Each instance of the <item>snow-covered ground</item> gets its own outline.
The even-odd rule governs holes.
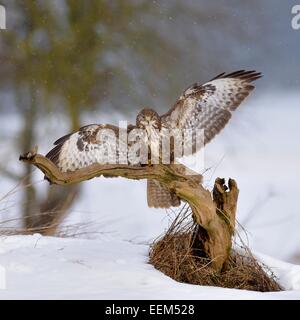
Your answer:
[[[7,290],[0,290],[0,298],[112,298],[159,298],[188,299],[223,298],[288,299],[300,298],[300,267],[279,260],[299,263],[300,245],[300,217],[299,206],[295,200],[298,196],[298,181],[300,174],[300,125],[299,92],[274,93],[251,97],[234,115],[228,127],[205,150],[205,167],[210,169],[204,175],[206,186],[211,188],[216,176],[236,178],[240,191],[239,205],[237,218],[247,230],[250,248],[257,252],[262,252],[274,258],[258,254],[261,259],[268,264],[279,277],[281,283],[288,291],[277,293],[258,293],[236,290],[207,287],[199,287],[177,283],[157,271],[148,263],[148,244],[164,231],[170,222],[171,211],[147,209],[146,198],[146,185],[144,181],[130,181],[123,179],[96,179],[84,182],[81,194],[64,225],[71,225],[77,223],[88,224],[80,239],[64,238],[46,238],[39,235],[4,237],[0,239],[0,264],[6,268]],[[0,211],[1,221],[17,214],[21,190],[1,203],[7,209]],[[50,145],[59,135],[65,133],[63,128],[57,128],[53,138],[43,134],[38,142],[41,152],[46,152]],[[9,191],[13,185],[9,180],[2,179],[0,183],[0,195]],[[36,180],[42,190],[46,182],[42,180],[42,173],[36,172]],[[1,118],[5,121],[1,127],[11,127],[19,121]],[[10,159],[17,159],[19,151],[15,150],[7,152]],[[104,122],[101,115],[93,114],[87,121],[99,118],[99,122]],[[23,164],[16,161],[14,167],[17,173]],[[116,117],[110,121],[117,123]],[[3,147],[5,141],[0,142]]]
[[[37,234],[32,236],[16,236],[4,237],[0,239],[0,248],[1,264],[6,268],[6,290],[0,290],[0,299],[300,299],[300,267],[285,263],[263,256],[263,260],[269,264],[278,275],[282,275],[281,284],[286,286],[289,291],[265,293],[191,285],[179,283],[165,276],[148,264],[148,245],[138,244],[117,240],[113,237],[107,235],[95,240],[43,237]]]

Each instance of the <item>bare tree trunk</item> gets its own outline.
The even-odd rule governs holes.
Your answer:
[[[49,186],[47,194],[45,199],[40,199],[37,195],[36,189],[32,180],[33,167],[29,166],[25,168],[24,186],[24,203],[22,216],[23,218],[23,225],[27,233],[28,232],[38,232],[42,234],[52,235],[56,232],[59,225],[65,217],[75,198],[79,191],[79,186],[74,185],[63,188],[55,185]],[[21,149],[25,151],[30,149],[31,146],[35,144],[34,137],[37,118],[37,112],[38,104],[36,92],[33,84],[30,84],[28,92],[29,102],[24,114],[25,122],[24,120],[25,125],[22,132]],[[74,115],[72,122],[75,121],[74,125],[78,125]]]
[[[36,120],[36,111],[37,107],[36,94],[34,88],[32,84],[30,84],[28,89],[28,93],[27,95],[28,99],[27,104],[25,108],[24,121],[24,126],[23,131],[21,137],[21,147],[24,152],[34,144],[34,131]],[[24,198],[23,215],[23,224],[26,229],[31,225],[32,225],[36,216],[37,216],[38,210],[35,188],[32,183],[32,168],[25,168],[24,178],[23,182],[25,186],[24,191]]]
[[[50,185],[48,191],[46,199],[40,203],[40,211],[38,223],[32,227],[38,232],[45,235],[54,235],[56,232],[60,224],[68,213],[68,211],[74,202],[80,191],[80,185],[71,185],[64,188],[60,186],[54,185]],[[79,108],[77,104],[73,103],[69,100],[67,103],[70,122],[71,132],[76,131],[80,127]]]
[[[49,187],[48,194],[47,198],[40,205],[40,210],[39,223],[35,228],[40,230],[38,232],[45,235],[54,235],[56,232],[59,226],[65,217],[77,196],[78,196],[80,189],[78,185],[71,185],[64,188],[60,186],[53,185]]]

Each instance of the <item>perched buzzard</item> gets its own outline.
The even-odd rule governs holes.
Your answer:
[[[122,130],[129,134],[138,129],[144,129],[148,140],[158,141],[160,132],[164,129],[204,129],[204,144],[210,142],[224,127],[231,117],[231,112],[235,110],[254,88],[253,81],[260,78],[261,74],[255,71],[240,70],[229,74],[222,73],[203,85],[195,84],[186,89],[171,109],[166,114],[159,116],[153,109],[143,109],[137,116],[135,125],[130,125],[124,130],[116,126],[104,124],[93,124],[82,127],[77,132],[66,135],[56,141],[55,146],[46,156],[57,165],[60,170],[64,172],[77,170],[95,163],[106,163],[113,159],[103,160],[103,155],[113,155],[117,158],[127,159],[127,148],[128,141],[119,138]],[[180,205],[180,199],[156,180],[148,180],[147,189],[148,206],[166,208]],[[102,131],[107,132],[104,136]]]

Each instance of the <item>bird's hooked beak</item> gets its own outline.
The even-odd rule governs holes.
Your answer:
[[[150,124],[150,120],[152,119],[148,116],[145,116],[143,120],[141,122],[142,125],[146,127],[148,127]]]
[[[151,133],[149,120],[145,122],[147,123],[145,126],[146,131],[149,136]]]

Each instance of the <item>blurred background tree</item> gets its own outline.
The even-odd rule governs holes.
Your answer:
[[[143,12],[150,10],[146,2],[116,1],[112,2],[108,1],[90,0],[86,1],[70,0],[59,2],[26,0],[21,3],[17,1],[9,5],[17,16],[13,30],[7,32],[2,40],[1,60],[5,67],[1,69],[1,78],[5,80],[4,86],[8,85],[15,92],[17,111],[24,121],[22,130],[20,134],[19,149],[23,151],[28,150],[36,143],[35,136],[39,118],[52,111],[58,114],[65,113],[69,120],[69,131],[76,131],[81,125],[81,116],[84,111],[92,108],[110,94],[110,88],[114,73],[120,71],[120,64],[106,63],[108,51],[117,51],[138,37],[146,39],[145,43],[150,41],[159,47],[163,46],[157,33],[152,33],[146,28],[142,29],[131,26],[130,21]],[[61,188],[54,186],[49,187],[46,197],[41,199],[37,195],[36,188],[32,183],[32,169],[28,165],[25,169],[23,182],[26,186],[24,196],[23,222],[25,229],[33,232],[50,233],[55,232],[56,227],[78,194],[80,186],[74,186],[67,188]],[[3,172],[10,172],[3,167]],[[126,79],[126,73],[121,76]],[[12,178],[22,178],[8,175]]]
[[[2,119],[12,112],[20,119],[14,135],[1,128],[1,148],[13,161],[0,164],[0,175],[15,181],[22,181],[25,186],[22,204],[22,214],[23,226],[27,231],[54,234],[58,225],[79,195],[79,186],[64,188],[50,186],[42,194],[33,180],[32,166],[22,166],[23,172],[11,165],[19,154],[35,145],[43,132],[43,144],[53,141],[61,134],[77,130],[83,123],[86,115],[95,122],[100,122],[99,115],[118,113],[132,121],[137,110],[145,106],[152,106],[160,113],[167,110],[185,87],[196,81],[202,82],[221,72],[244,68],[255,68],[268,74],[268,80],[260,85],[287,88],[293,88],[300,84],[298,74],[294,66],[300,54],[299,46],[295,46],[294,51],[284,50],[288,45],[292,46],[294,37],[288,25],[290,10],[282,1],[207,1],[189,0],[185,1],[107,0],[11,0],[2,1],[7,11],[7,30],[0,33],[0,110]],[[289,62],[282,71],[280,63],[285,57]],[[54,122],[51,133],[47,132],[51,118]],[[59,126],[61,117],[67,119],[63,128]],[[18,147],[10,151],[14,140]],[[10,146],[5,141],[11,141]]]

